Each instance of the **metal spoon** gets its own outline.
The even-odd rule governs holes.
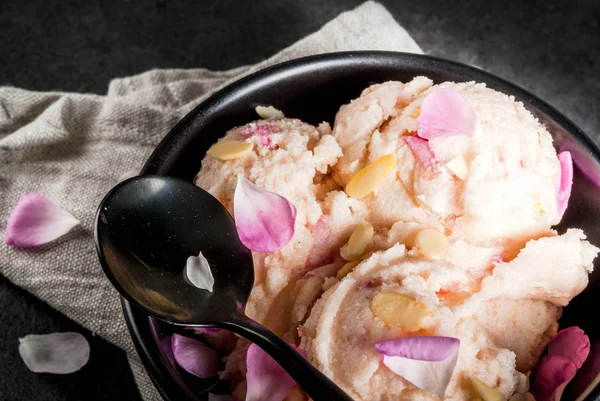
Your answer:
[[[154,317],[172,324],[218,327],[232,331],[257,344],[284,368],[313,400],[353,400],[348,395],[278,336],[243,313],[254,281],[254,269],[251,253],[239,240],[234,222],[228,212],[213,196],[189,182],[165,176],[142,176],[130,179],[115,186],[103,199],[96,216],[95,235],[98,254],[105,273],[116,288],[124,297]],[[188,256],[197,256],[200,250],[209,262],[215,280],[213,292],[197,288],[185,278],[184,270]]]

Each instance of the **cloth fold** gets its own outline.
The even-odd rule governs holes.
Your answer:
[[[82,222],[81,226],[56,242],[34,249],[14,249],[0,242],[0,273],[90,330],[127,351],[131,367],[143,398],[148,401],[161,401],[160,397],[146,374],[135,351],[124,322],[118,294],[105,277],[98,263],[93,240],[93,221],[96,208],[104,195],[126,171],[140,168],[153,149],[176,122],[211,93],[241,77],[273,64],[308,55],[347,50],[387,50],[421,53],[419,46],[380,4],[369,1],[355,9],[341,14],[317,31],[259,64],[218,72],[202,69],[180,70],[154,70],[135,76],[116,79],[111,82],[106,96],[56,92],[33,92],[10,87],[0,88],[0,235],[3,239],[8,216],[19,199],[27,193],[41,193],[66,209]]]

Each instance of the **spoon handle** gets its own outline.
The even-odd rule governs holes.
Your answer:
[[[331,380],[316,368],[305,358],[287,343],[283,339],[260,324],[245,316],[241,315],[229,322],[219,325],[222,327],[230,330],[244,337],[253,342],[260,347],[276,361],[296,382],[309,396],[313,400],[317,401],[324,400],[347,401],[352,401],[353,399]]]

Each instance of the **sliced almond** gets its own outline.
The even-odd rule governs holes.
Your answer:
[[[487,385],[478,379],[476,378],[472,378],[471,381],[473,389],[478,396],[479,396],[482,401],[504,401],[505,399],[504,394],[498,390]]]
[[[446,167],[461,180],[465,180],[468,174],[468,167],[465,160],[463,156],[459,155],[446,163]]]
[[[345,191],[349,196],[354,198],[359,199],[369,194],[381,184],[388,175],[392,172],[396,165],[396,159],[394,155],[388,154],[378,159],[368,166],[359,171],[350,181],[346,186]]]
[[[413,297],[399,292],[390,291],[388,292],[381,292],[374,297],[370,304],[373,314],[380,319],[386,324],[400,329],[404,332],[415,332],[419,330],[423,327],[427,320],[433,317],[433,313],[422,303],[418,301]]]
[[[428,228],[418,231],[414,238],[414,248],[425,257],[435,259],[439,259],[445,257],[448,251],[448,240],[444,234],[437,230],[432,228]]]
[[[337,273],[336,278],[339,280],[343,279],[346,276],[362,261],[357,260],[355,261],[350,261],[343,265]]]
[[[215,144],[207,151],[207,154],[216,159],[221,160],[229,160],[233,159],[238,158],[250,152],[253,148],[253,144],[249,142],[239,141],[235,141],[222,141]]]
[[[346,248],[343,253],[342,257],[347,260],[353,260],[361,257],[369,244],[372,238],[374,231],[373,227],[368,223],[362,223],[354,230],[349,239]]]
[[[285,117],[283,112],[279,110],[272,106],[260,106],[260,105],[255,108],[256,113],[262,118],[265,119],[275,120],[273,119],[282,119]]]

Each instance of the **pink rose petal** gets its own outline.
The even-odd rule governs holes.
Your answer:
[[[248,249],[257,252],[273,252],[283,247],[290,241],[294,234],[295,229],[296,207],[285,198],[275,193],[261,189],[249,182],[239,174],[234,196],[234,211],[236,228],[241,241]]]
[[[469,102],[458,92],[452,89],[446,88],[442,88],[427,96],[421,107],[421,111],[418,121],[418,136],[425,139],[429,139],[444,136],[463,135],[472,136],[475,131],[477,120],[477,116],[475,111]]]
[[[166,336],[168,337],[164,337],[159,340],[159,344],[161,348],[165,354],[166,357],[172,365],[172,366],[176,366],[176,362],[173,354],[172,347],[172,336]]]
[[[279,364],[272,359],[269,355],[256,345],[252,344],[248,349],[247,358],[247,372],[246,376],[247,384],[247,388],[246,401],[282,401],[296,384],[294,380],[289,376]],[[301,351],[297,347],[296,350]]]
[[[426,391],[436,394],[443,399],[447,387],[455,367],[458,356],[460,341],[456,338],[432,336],[420,336],[416,337],[407,337],[385,341],[375,344],[376,349],[383,355],[383,362],[388,368],[414,385]]]
[[[431,168],[435,163],[435,157],[429,146],[428,140],[415,136],[409,136],[404,138],[406,142],[414,156],[425,168]]]
[[[557,155],[560,168],[560,176],[557,188],[557,206],[559,215],[563,214],[568,206],[568,202],[570,197],[573,180],[573,165],[571,153],[567,151],[563,151]]]
[[[549,354],[562,356],[572,361],[579,370],[589,355],[590,349],[590,341],[588,336],[578,327],[574,326],[562,330],[558,332],[548,345],[548,352]]]
[[[388,356],[397,356],[412,359],[426,361],[441,361],[449,357],[458,349],[460,342],[457,338],[436,336],[415,336],[383,341],[375,344],[375,348],[382,354]]]
[[[27,194],[19,201],[9,217],[6,229],[5,240],[5,244],[17,247],[32,247],[42,245],[51,242],[64,235],[80,223],[75,217],[40,194]]]
[[[600,339],[591,341],[590,352],[584,364],[577,372],[572,384],[573,394],[579,394],[579,399],[586,399],[587,395],[593,390],[600,381]]]
[[[176,334],[172,335],[172,349],[175,360],[179,366],[192,375],[202,378],[212,377],[218,374],[220,359],[218,353],[200,341],[187,337]]]
[[[531,391],[537,401],[559,401],[563,391],[567,384],[572,380],[576,373],[577,369],[581,367],[589,355],[590,349],[590,342],[588,336],[578,327],[569,327],[558,332],[548,345],[548,354],[542,358],[532,373],[531,386]]]
[[[572,157],[573,163],[577,166],[579,171],[588,178],[590,182],[600,189],[600,171],[598,168],[599,163],[595,159],[583,146],[576,141],[571,139],[565,139],[560,146],[560,152],[569,151]]]
[[[217,328],[205,327],[201,327],[199,328],[194,328],[193,330],[197,333],[202,334],[211,333],[215,333],[220,332],[221,329]]]
[[[577,370],[576,366],[572,361],[567,358],[557,355],[548,354],[542,358],[533,372],[531,379],[530,391],[534,396],[536,401],[559,401],[566,385],[570,382],[575,375]]]
[[[32,372],[41,373],[66,374],[76,372],[86,365],[89,359],[90,351],[90,347],[88,342],[82,334],[74,332],[60,332],[42,335],[28,335],[19,339],[20,344],[18,350],[21,357],[26,365]]]

